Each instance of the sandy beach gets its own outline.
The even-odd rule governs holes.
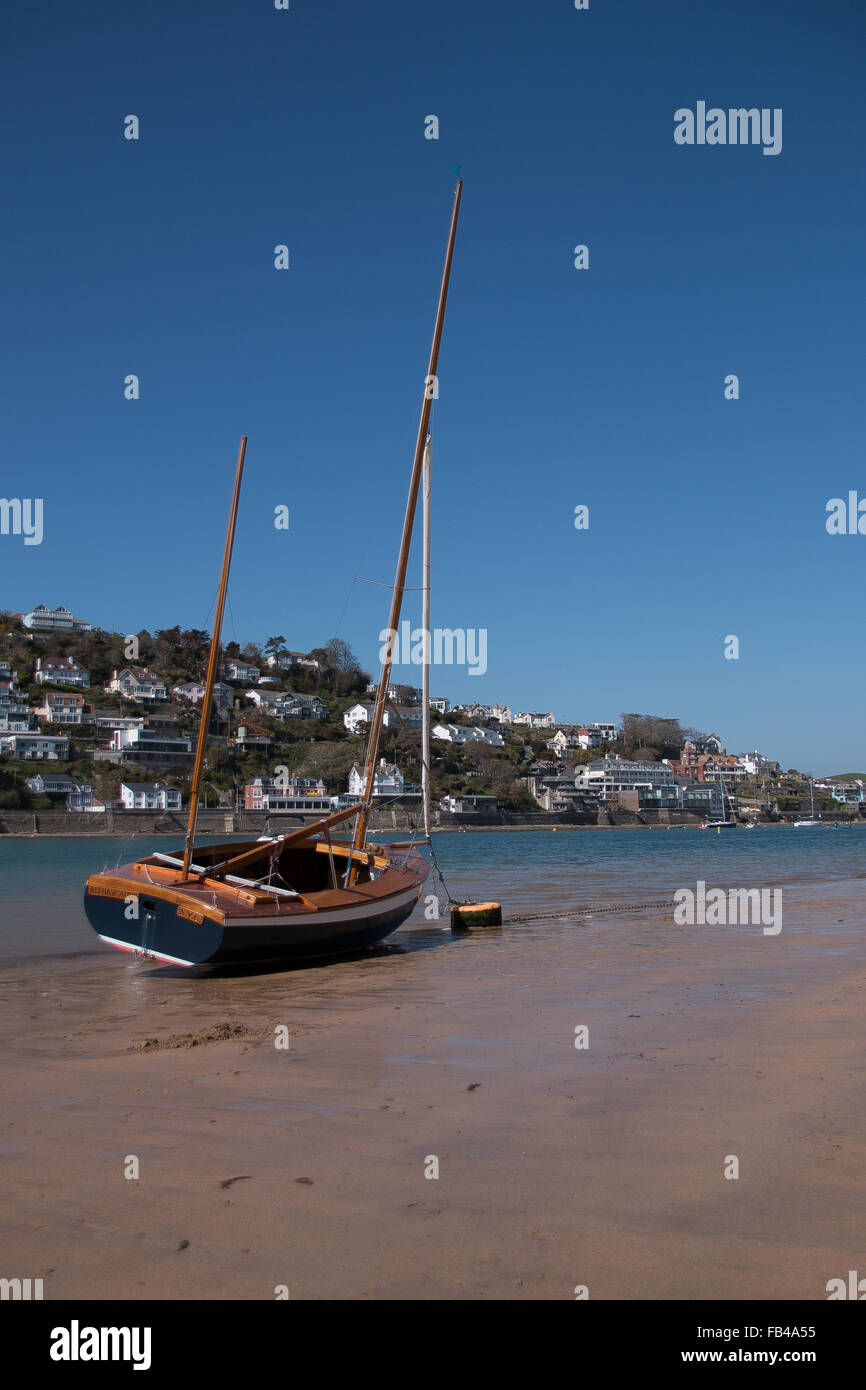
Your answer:
[[[864,1228],[864,914],[862,882],[786,888],[784,930],[772,938],[756,927],[680,927],[662,912],[506,926],[501,932],[454,938],[443,924],[413,924],[376,956],[285,972],[200,976],[110,955],[6,966],[1,970],[3,1274],[44,1278],[45,1298],[272,1299],[279,1284],[295,1299],[570,1299],[585,1284],[591,1299],[824,1299],[827,1280],[862,1265]],[[124,1178],[125,1159],[138,1157],[140,1178]],[[589,1027],[589,1048],[575,1048],[575,1028]],[[286,1025],[291,1047],[278,1050],[274,1029]],[[723,1176],[730,1155],[739,1158],[739,1180]]]

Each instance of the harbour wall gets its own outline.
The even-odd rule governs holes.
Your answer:
[[[698,813],[651,809],[636,812],[625,808],[579,812],[510,811],[502,808],[491,814],[432,812],[434,830],[542,830],[578,828],[596,829],[698,826],[703,819]],[[112,810],[101,813],[5,810],[0,811],[0,836],[166,835],[182,840],[186,827],[185,812]],[[315,815],[210,809],[198,811],[196,836],[242,834],[255,838],[264,833],[282,834],[321,818]],[[371,812],[370,830],[408,834],[421,828],[417,804],[410,809],[397,806]],[[866,823],[855,808],[840,808],[835,820]],[[794,814],[781,821],[763,824],[790,823]]]

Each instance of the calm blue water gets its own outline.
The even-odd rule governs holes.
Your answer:
[[[866,828],[767,828],[715,832],[690,829],[541,831],[506,833],[444,833],[434,836],[434,851],[454,897],[497,898],[511,918],[521,911],[545,912],[607,902],[669,899],[678,887],[694,885],[698,879],[721,886],[793,883],[866,877]],[[0,838],[0,961],[106,950],[91,931],[81,907],[84,881],[88,874],[158,849],[169,853],[177,844],[168,836],[116,837],[98,836],[85,838]]]

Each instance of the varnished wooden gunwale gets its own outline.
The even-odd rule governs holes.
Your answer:
[[[371,902],[385,905],[389,899],[401,894],[418,881],[418,869],[423,861],[413,868],[397,868],[377,848],[377,852],[363,853],[362,861],[385,866],[379,878],[344,888],[317,890],[290,900],[270,894],[265,890],[249,890],[220,880],[182,879],[180,870],[146,860],[119,867],[107,873],[91,875],[87,881],[87,891],[97,896],[114,896],[122,900],[130,895],[149,896],[184,907],[220,923],[230,919],[260,916],[262,912],[289,920],[295,916],[346,909],[351,917],[351,909]],[[350,846],[335,844],[333,849],[348,857]],[[316,845],[317,851],[327,852],[327,845]]]

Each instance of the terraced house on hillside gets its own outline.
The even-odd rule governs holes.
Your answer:
[[[167,701],[169,697],[166,685],[163,678],[143,668],[125,667],[114,671],[107,689],[107,693],[117,693],[126,699],[149,702],[158,701]]]
[[[19,616],[24,627],[32,630],[74,632],[88,632],[92,630],[91,625],[84,620],[73,615],[69,610],[62,606],[51,610],[41,603],[33,610]]]
[[[383,726],[391,728],[420,728],[423,723],[423,710],[416,706],[386,706],[383,715]],[[360,727],[370,725],[374,711],[374,705],[359,703],[350,707],[343,715],[344,726],[353,734],[357,733]]]
[[[90,686],[89,671],[71,656],[37,658],[34,669],[34,680],[40,684],[47,683],[85,688]]]
[[[202,682],[186,682],[171,688],[171,693],[174,697],[183,699],[195,704],[199,703],[204,699],[205,687]],[[214,683],[212,699],[214,707],[219,710],[231,708],[235,693],[232,688],[223,682],[218,681]]]
[[[94,788],[90,783],[80,782],[63,775],[45,772],[26,779],[25,785],[31,793],[38,795],[63,797],[66,811],[87,811],[95,809],[99,810],[103,809],[101,804],[94,806]]]
[[[122,782],[120,786],[120,804],[125,809],[172,810],[180,810],[182,805],[182,794],[180,790],[161,783],[128,783]]]
[[[246,697],[259,707],[261,711],[276,719],[297,717],[327,720],[329,716],[329,710],[320,696],[296,694],[291,692],[257,690],[245,691]]]
[[[237,660],[228,660],[222,665],[220,673],[224,679],[239,682],[257,682],[260,678],[262,673],[260,668],[245,663]]]
[[[45,694],[42,705],[35,707],[35,715],[42,721],[54,724],[72,724],[79,725],[83,722],[84,700],[82,695],[48,690]]]
[[[325,784],[319,779],[292,777],[278,782],[274,779],[257,778],[244,786],[244,809],[249,810],[273,811],[280,810],[307,810],[328,812],[331,808],[331,800],[327,795]]]
[[[0,735],[0,756],[26,760],[55,760],[68,761],[70,744],[67,736],[46,735],[35,731]]]
[[[193,747],[191,738],[176,735],[176,731],[145,727],[140,729],[118,729],[113,732],[110,747],[112,754],[120,755],[112,759],[124,764],[161,766],[188,767],[193,763]]]
[[[303,666],[319,670],[320,661],[300,652],[284,650],[266,658],[268,666],[281,670],[288,670],[299,666]]]

